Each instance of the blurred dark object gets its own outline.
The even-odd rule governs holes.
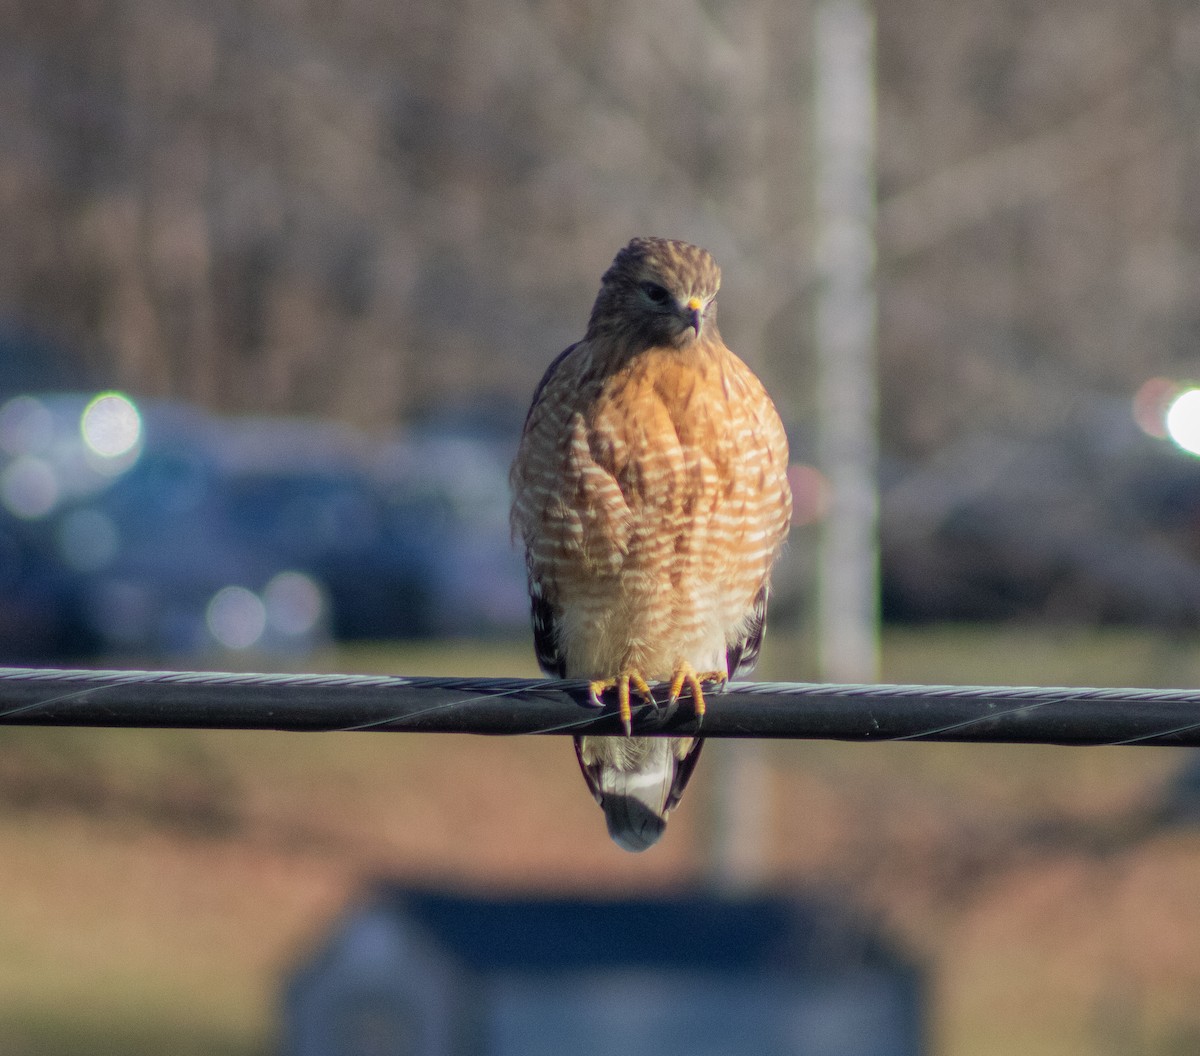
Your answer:
[[[497,633],[525,627],[523,569],[508,540],[505,459],[484,440],[443,434],[375,443],[350,427],[296,419],[218,419],[192,408],[161,402],[136,403],[119,394],[46,394],[16,396],[0,406],[0,646],[6,662],[28,662],[111,653],[167,657],[224,648],[304,652],[327,640]]]
[[[24,392],[38,391],[71,390],[94,387],[96,380],[80,359],[67,345],[56,342],[45,335],[17,321],[0,317],[0,399]]]
[[[736,1056],[749,1052],[767,1056],[914,1056],[925,1051],[921,973],[878,933],[837,906],[788,898],[726,899],[705,895],[606,901],[524,898],[477,898],[383,886],[365,904],[350,908],[309,961],[290,976],[285,987],[283,1053],[290,1056],[554,1056]]]
[[[1156,822],[1163,825],[1184,827],[1193,829],[1200,825],[1200,752],[1189,752],[1183,763],[1167,783],[1153,816]]]
[[[1188,627],[1200,620],[1200,462],[1166,441],[1148,437],[1135,426],[1126,401],[1079,395],[1055,430],[1023,438],[977,433],[919,467],[890,462],[885,471],[881,517],[884,618],[894,622],[1042,620],[1087,624],[1120,623]]]

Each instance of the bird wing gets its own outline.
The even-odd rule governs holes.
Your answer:
[[[677,750],[682,749],[683,753],[676,763],[669,793],[664,807],[668,811],[673,809],[678,803],[696,766],[704,742],[702,738],[679,739],[675,742]]]
[[[519,523],[518,508],[514,506],[513,517],[514,536],[520,534],[525,537],[527,581],[531,605],[531,613],[536,659],[542,671],[552,677],[565,678],[566,661],[560,647],[558,628],[562,615],[551,593],[550,585],[542,579],[534,565],[526,524]],[[526,439],[537,409],[557,373],[581,343],[575,342],[555,357],[536,386],[523,426],[523,439]],[[511,475],[514,491],[519,492],[522,475],[521,461],[518,457]]]
[[[769,586],[765,581],[756,595],[747,619],[740,624],[732,637],[727,638],[726,649],[728,675],[731,680],[739,674],[749,674],[756,664],[759,654],[765,630],[766,614]]]
[[[527,429],[531,418],[553,376],[562,365],[565,360],[577,349],[582,342],[575,342],[557,355],[547,368],[536,387],[525,419],[524,428]]]
[[[566,678],[566,659],[560,647],[558,628],[561,615],[557,607],[546,594],[545,587],[527,559],[527,581],[531,604],[531,615],[536,659],[542,671],[550,677]]]
[[[603,802],[603,794],[599,783],[602,770],[601,764],[585,760],[583,749],[583,738],[576,735],[573,739],[577,760],[587,786],[598,804]]]

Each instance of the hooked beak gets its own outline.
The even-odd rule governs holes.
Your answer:
[[[701,301],[698,297],[692,296],[686,303],[686,317],[689,323],[694,330],[697,338],[700,336],[703,324],[703,305]]]

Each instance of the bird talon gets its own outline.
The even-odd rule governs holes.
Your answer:
[[[677,702],[685,685],[692,696],[694,712],[697,722],[701,722],[706,712],[706,703],[702,686],[703,682],[714,682],[722,685],[729,679],[725,671],[712,671],[697,673],[691,665],[684,663],[677,669],[670,685],[669,702],[672,706]]]
[[[629,678],[624,676],[618,680],[618,710],[624,732],[627,737],[631,735],[631,727],[632,715],[631,710]]]
[[[648,703],[655,704],[649,685],[638,671],[623,672],[614,679],[596,680],[589,683],[589,700],[595,707],[602,707],[603,703],[601,699],[604,693],[613,688],[617,690],[618,713],[625,736],[632,735],[632,696],[634,691]]]

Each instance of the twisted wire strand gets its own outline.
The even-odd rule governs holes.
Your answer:
[[[585,682],[532,679],[406,677],[402,676],[0,668],[0,725],[255,729],[306,731],[448,732],[499,735],[534,734],[619,734],[621,727],[613,703],[599,710],[589,705]],[[699,726],[687,697],[671,706],[663,686],[655,686],[656,704],[635,707],[634,734],[889,741],[908,740],[1200,746],[1200,690],[920,685],[843,685],[800,683],[735,683],[708,695],[708,710]]]

